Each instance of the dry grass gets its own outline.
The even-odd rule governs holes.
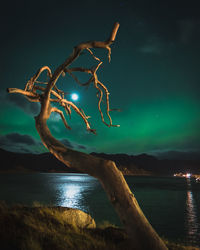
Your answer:
[[[81,229],[74,225],[70,225],[65,222],[62,215],[59,210],[52,207],[47,207],[36,204],[32,207],[26,207],[21,205],[9,206],[2,202],[0,204],[0,249],[7,250],[76,250],[94,250],[92,249],[100,250],[107,249],[109,250],[130,249],[128,239],[123,229],[118,228],[108,222],[104,222],[95,229]],[[170,250],[189,250],[196,249],[198,248],[187,247],[177,244],[165,241]]]
[[[96,249],[112,249],[110,250],[119,249],[119,245],[125,243],[126,239],[125,233],[121,232],[114,237],[110,237],[113,229],[98,229],[88,230],[81,229],[74,225],[70,225],[65,222],[59,210],[47,207],[28,207],[17,205],[10,207],[4,203],[0,203],[0,249],[9,250],[13,249],[18,250],[47,250],[45,249],[52,250],[81,249],[85,250]]]

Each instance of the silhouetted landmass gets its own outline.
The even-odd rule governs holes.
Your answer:
[[[92,153],[92,155],[106,159],[113,160],[117,166],[124,174],[129,175],[171,175],[178,172],[190,172],[194,174],[200,174],[200,160],[160,160],[153,156],[145,154],[138,155],[116,154]],[[74,169],[68,167],[54,157],[51,153],[35,154],[24,154],[11,152],[1,149],[0,150],[0,154],[1,160],[0,171],[3,172],[67,172],[78,172]]]
[[[121,154],[116,154],[92,153],[92,155],[115,161],[116,164],[118,168],[122,170],[122,172],[129,174],[141,174],[164,175],[171,175],[178,172],[190,172],[195,174],[199,174],[200,172],[200,160],[181,160],[183,159],[176,160],[172,160],[164,159],[160,160],[153,156],[146,154],[142,154],[134,156],[133,155]]]
[[[74,172],[74,169],[66,167],[66,165],[61,162],[54,157],[51,153],[35,154],[27,154],[11,152],[1,149],[0,150],[0,156],[1,160],[0,171],[17,172],[17,171],[26,172]]]

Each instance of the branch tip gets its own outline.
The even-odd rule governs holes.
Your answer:
[[[87,130],[92,133],[96,135],[97,134],[95,129],[88,128]]]
[[[115,22],[115,23],[112,30],[110,37],[108,41],[110,42],[114,42],[114,41],[116,37],[116,35],[120,25],[119,22]]]

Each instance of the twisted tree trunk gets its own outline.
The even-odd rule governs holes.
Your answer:
[[[132,242],[132,249],[140,250],[145,249],[151,250],[163,249],[167,249],[163,242],[154,230],[144,215],[138,204],[136,199],[133,194],[130,190],[122,174],[118,169],[113,161],[103,159],[99,158],[83,153],[72,150],[67,148],[54,138],[51,134],[46,124],[46,121],[39,115],[36,119],[36,127],[41,139],[51,153],[55,156],[61,161],[68,166],[75,168],[80,171],[88,174],[96,178],[98,178],[104,189],[107,194],[110,201],[113,205]]]
[[[56,108],[51,106],[51,102],[57,102],[63,107],[68,114],[71,114],[71,108],[75,110],[83,119],[86,124],[87,129],[93,132],[88,122],[88,118],[82,110],[77,108],[75,105],[64,98],[64,92],[58,89],[55,84],[62,73],[68,73],[73,76],[76,81],[80,84],[80,83],[72,73],[75,71],[85,72],[92,75],[90,79],[87,83],[81,85],[87,85],[94,81],[94,86],[99,92],[98,99],[99,97],[98,108],[103,122],[108,126],[113,126],[111,118],[109,114],[109,93],[107,89],[98,79],[96,73],[97,70],[102,63],[99,58],[95,57],[90,48],[103,48],[108,50],[108,56],[110,61],[111,51],[109,45],[114,41],[119,25],[120,24],[116,23],[108,40],[104,42],[98,42],[96,41],[83,43],[75,47],[72,54],[63,64],[59,66],[53,74],[47,66],[42,67],[27,84],[24,90],[12,88],[8,89],[8,92],[13,93],[19,93],[24,95],[31,101],[41,102],[41,110],[39,115],[35,118],[36,124],[36,128],[40,136],[43,143],[52,154],[59,160],[68,166],[99,179],[99,180],[108,196],[128,234],[132,243],[130,249],[142,250],[143,249],[162,250],[167,249],[164,243],[154,230],[144,215],[137,202],[134,196],[130,190],[122,174],[118,169],[113,161],[102,159],[80,152],[75,151],[66,147],[59,141],[53,137],[47,125],[47,121],[51,113],[55,112],[59,113],[66,127],[70,128],[66,121],[62,111]],[[98,63],[96,67],[91,69],[79,68],[69,68],[69,66],[81,53],[86,48],[89,52]],[[46,87],[36,86],[36,83],[42,83],[36,81],[39,76],[46,69],[50,79]],[[101,104],[103,93],[105,91],[107,108],[107,115],[109,119],[109,123],[105,123],[100,104]],[[53,100],[52,96],[57,98]]]

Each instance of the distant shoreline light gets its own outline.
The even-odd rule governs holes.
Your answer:
[[[73,101],[77,101],[79,99],[79,95],[77,93],[73,93],[71,94],[71,98]]]

